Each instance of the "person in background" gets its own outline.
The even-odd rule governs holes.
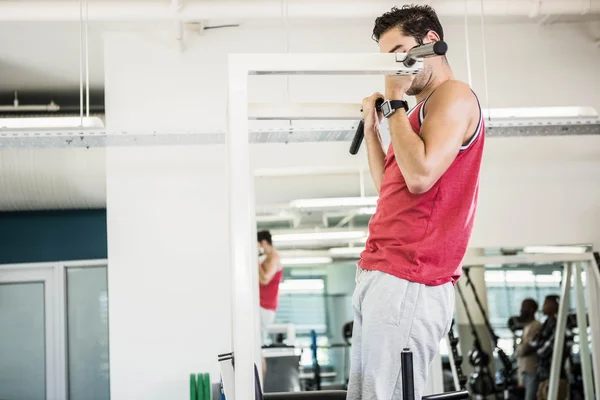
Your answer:
[[[521,342],[518,347],[516,353],[518,359],[519,377],[523,384],[525,391],[525,400],[535,400],[537,395],[538,383],[536,373],[538,358],[536,351],[529,345],[533,339],[540,333],[541,323],[535,319],[535,315],[538,310],[538,304],[534,299],[528,298],[522,302],[519,320],[524,326]]]
[[[542,309],[547,318],[542,325],[538,334],[528,345],[525,352],[535,351],[538,357],[537,370],[538,389],[537,394],[537,400],[548,400],[548,395],[551,367],[553,354],[553,350],[557,324],[557,315],[559,307],[559,296],[555,295],[550,295],[545,298]],[[558,392],[558,399],[567,399],[568,387],[566,378],[565,363],[567,357],[566,346],[563,350],[562,361],[560,365],[560,378]]]
[[[259,284],[260,306],[260,322],[262,342],[264,346],[268,336],[268,326],[274,323],[279,299],[279,285],[282,280],[283,274],[283,268],[279,254],[276,250],[272,243],[272,237],[269,231],[266,230],[257,232],[257,242],[259,254]],[[266,363],[263,357],[262,362],[263,381],[266,373]]]

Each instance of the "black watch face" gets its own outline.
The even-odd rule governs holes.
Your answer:
[[[383,115],[388,115],[391,111],[391,107],[389,102],[384,102],[382,105],[382,111]]]

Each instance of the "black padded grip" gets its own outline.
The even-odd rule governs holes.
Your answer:
[[[404,349],[401,354],[401,364],[402,384],[403,400],[415,400],[414,386],[413,367],[412,353],[408,349]]]
[[[350,154],[354,155],[358,153],[364,137],[364,120],[361,120],[358,126],[349,150]],[[381,111],[381,106],[384,100],[380,98],[376,100],[376,104],[375,104],[377,112]]]
[[[350,154],[354,155],[358,153],[364,137],[364,120],[360,120],[360,121],[353,139],[349,150]]]

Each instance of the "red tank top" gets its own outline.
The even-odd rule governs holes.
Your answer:
[[[396,161],[392,144],[390,144],[385,159],[385,166],[376,211],[369,223],[369,235],[358,266],[366,270],[378,270],[414,282],[430,285],[441,285],[451,281],[454,285],[462,273],[462,264],[471,235],[478,198],[480,166],[484,147],[485,129],[483,117],[481,117],[476,131],[468,143],[462,146],[460,152],[447,170],[429,191],[422,194],[411,194]],[[425,100],[416,105],[409,114],[409,119],[415,134],[419,133],[423,117]]]
[[[279,293],[279,285],[282,279],[283,275],[283,268],[277,272],[269,283],[265,285],[260,284],[259,290],[260,294],[260,307],[270,310],[276,311],[278,305]]]

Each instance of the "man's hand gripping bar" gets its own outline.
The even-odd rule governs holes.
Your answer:
[[[409,50],[405,58],[402,62],[406,67],[412,67],[419,59],[437,56],[441,56],[446,54],[448,47],[446,43],[442,41],[439,41],[415,47]],[[364,120],[361,119],[350,147],[350,154],[354,155],[358,153],[364,137]],[[379,112],[384,99],[378,99],[376,102],[376,111]]]

